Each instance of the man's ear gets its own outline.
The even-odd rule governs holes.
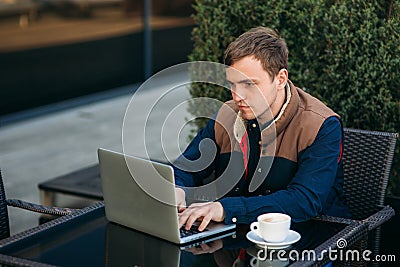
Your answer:
[[[277,79],[277,87],[280,88],[284,88],[288,80],[288,71],[286,69],[282,69],[278,72]]]

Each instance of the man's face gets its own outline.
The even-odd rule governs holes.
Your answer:
[[[241,112],[243,118],[249,120],[257,118],[262,115],[266,115],[271,118],[276,115],[274,111],[279,112],[281,106],[277,102],[278,90],[280,86],[279,81],[276,77],[271,77],[263,68],[260,61],[251,56],[247,56],[236,62],[226,69],[226,77],[230,87],[233,99],[238,106]]]

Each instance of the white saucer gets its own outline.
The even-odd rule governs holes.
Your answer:
[[[246,235],[247,239],[254,243],[258,246],[262,248],[266,248],[265,247],[273,249],[281,249],[289,247],[292,244],[300,240],[301,236],[300,234],[295,231],[289,229],[289,233],[285,240],[284,241],[275,243],[271,242],[267,242],[265,241],[259,236],[252,231],[249,231]]]

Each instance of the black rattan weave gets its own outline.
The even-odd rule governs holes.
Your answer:
[[[36,237],[42,233],[59,226],[63,224],[73,220],[85,214],[103,209],[104,209],[104,205],[101,201],[88,207],[77,210],[69,215],[63,216],[45,223],[16,234],[4,239],[0,240],[0,266],[34,266],[38,267],[53,266],[47,264],[41,263],[3,254],[5,248],[21,241],[28,238]]]
[[[0,254],[0,266],[3,267],[55,267],[54,265],[50,265],[42,263],[32,261],[6,255]]]
[[[347,203],[352,213],[354,219],[361,220],[368,223],[370,232],[369,237],[369,249],[373,250],[374,255],[378,255],[380,251],[380,228],[379,226],[394,216],[394,210],[388,206],[384,207],[384,200],[386,192],[398,134],[393,133],[370,131],[349,129],[345,129],[344,136],[343,154],[345,179],[344,182],[344,189],[347,199]]]
[[[319,216],[318,219],[336,222],[340,222],[351,223],[357,220],[367,224],[369,232],[369,243],[368,248],[373,251],[374,255],[379,254],[380,238],[380,225],[389,220],[395,213],[392,207],[384,206],[384,201],[396,144],[398,137],[398,133],[392,133],[352,129],[344,128],[343,156],[344,172],[344,189],[346,196],[346,202],[352,214],[352,219],[339,218],[328,216]]]
[[[334,266],[362,266],[366,265],[361,256],[357,258],[352,259],[351,257],[346,258],[346,257],[342,255],[346,255],[345,251],[350,250],[355,250],[359,251],[358,255],[361,255],[366,248],[366,242],[368,230],[367,224],[361,222],[357,222],[353,221],[355,222],[350,223],[347,227],[317,247],[314,251],[317,255],[323,255],[323,257],[320,256],[316,259],[306,259],[300,260],[289,266],[327,266],[325,265],[333,259],[329,257],[329,251],[337,250],[337,253],[332,254],[337,257]],[[339,248],[337,243],[341,240],[345,240],[346,245]],[[343,250],[343,254],[340,254],[339,250]]]
[[[343,157],[345,178],[344,183],[344,190],[346,194],[347,202],[354,219],[365,219],[382,208],[384,204],[384,200],[396,143],[399,134],[372,131],[349,129],[344,129]]]
[[[1,171],[0,169],[0,240],[6,238],[10,236],[9,220],[8,215],[7,206],[10,206],[24,209],[39,213],[51,215],[60,216],[71,214],[78,211],[75,209],[52,207],[44,206],[20,200],[14,199],[6,199],[6,197]]]
[[[3,183],[1,171],[0,172],[0,239],[7,238],[10,234],[7,205],[6,200],[6,196]]]

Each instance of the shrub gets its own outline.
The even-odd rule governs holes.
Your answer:
[[[203,60],[223,63],[224,50],[229,43],[242,33],[255,26],[266,26],[277,30],[286,41],[289,48],[289,76],[294,83],[326,103],[342,116],[345,127],[396,132],[400,129],[400,1],[378,1],[360,0],[338,1],[333,0],[265,1],[244,0],[240,1],[228,0],[196,0],[194,18],[196,25],[192,33],[194,48],[189,58],[192,61]],[[191,86],[190,92],[193,97],[209,96],[224,101],[230,98],[230,93],[224,88],[202,84]],[[400,162],[399,143],[395,156],[389,190],[391,194],[400,196]],[[195,115],[208,107],[190,106],[190,112]],[[196,121],[198,129],[204,125],[204,120]]]

